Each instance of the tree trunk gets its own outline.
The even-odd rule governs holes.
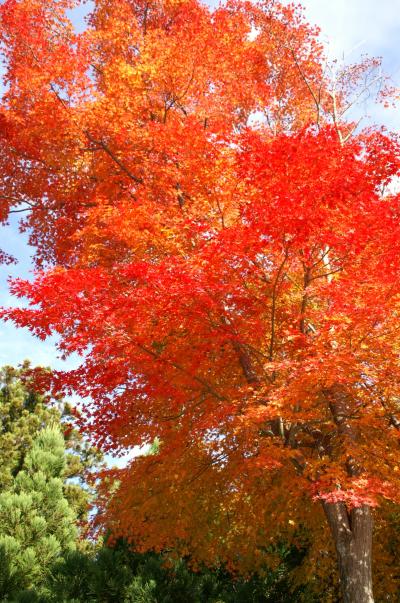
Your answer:
[[[337,554],[341,588],[343,596],[344,603],[374,603],[372,584],[372,540],[373,520],[370,506],[366,505],[348,511],[344,502],[322,503],[332,533]]]

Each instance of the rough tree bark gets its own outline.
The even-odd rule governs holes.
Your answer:
[[[333,537],[338,559],[339,574],[344,603],[374,603],[372,580],[372,542],[373,524],[372,509],[368,504],[349,509],[345,502],[323,502],[323,508]],[[352,447],[357,441],[357,434],[351,422],[352,402],[350,397],[343,386],[337,385],[323,392],[328,403],[338,434],[349,453],[346,460],[346,468],[349,476],[354,477],[363,474],[363,468],[358,461],[350,452]]]
[[[334,541],[337,554],[340,580],[344,603],[374,603],[372,584],[372,540],[373,520],[370,507],[366,505],[348,510],[344,502],[324,503],[323,506],[331,531]]]

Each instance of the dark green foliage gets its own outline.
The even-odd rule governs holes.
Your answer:
[[[184,560],[168,563],[166,556],[153,553],[140,554],[130,551],[122,542],[114,548],[103,547],[92,556],[78,552],[70,553],[60,560],[53,569],[48,585],[51,594],[47,600],[51,603],[62,601],[66,603],[96,602],[113,603],[259,603],[268,602],[281,603],[298,600],[306,594],[299,591],[293,593],[289,588],[288,576],[291,568],[301,561],[302,553],[296,550],[286,551],[279,568],[274,572],[267,573],[265,577],[256,576],[249,580],[238,580],[223,570],[213,571],[205,569],[200,572],[193,572]]]

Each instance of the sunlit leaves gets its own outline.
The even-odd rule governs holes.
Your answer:
[[[2,5],[2,32],[9,87],[2,104],[2,190],[8,206],[28,203],[27,227],[38,250],[38,264],[46,267],[30,282],[14,282],[13,293],[29,299],[31,307],[4,313],[42,338],[58,332],[62,354],[80,353],[82,366],[57,378],[58,387],[90,398],[80,420],[104,449],[116,452],[161,440],[155,454],[134,459],[119,475],[120,487],[111,505],[106,483],[102,520],[143,548],[177,546],[204,561],[224,561],[246,572],[267,557],[267,543],[278,534],[293,538],[302,521],[316,522],[314,499],[346,501],[350,506],[398,496],[398,435],[393,417],[399,409],[399,196],[384,193],[399,170],[398,141],[380,132],[364,132],[343,142],[338,123],[328,125],[329,105],[318,113],[312,89],[318,89],[323,103],[329,94],[318,43],[295,9],[277,5],[230,2],[213,11],[195,1],[154,2],[96,1],[87,30],[77,36],[65,18],[63,3],[21,0]],[[333,408],[332,395],[346,391],[345,429]],[[348,472],[348,457],[356,458],[361,474]],[[250,126],[257,111],[264,121],[256,127]]]

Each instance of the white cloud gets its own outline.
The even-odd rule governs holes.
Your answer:
[[[329,42],[329,47],[334,57],[339,58],[357,52],[366,52],[375,54],[376,50],[390,48],[394,51],[397,50],[397,42],[400,31],[399,10],[399,4],[392,0],[382,0],[378,3],[374,0],[304,0],[302,3],[308,20],[321,28],[321,35],[322,39]]]
[[[392,84],[400,88],[400,56],[398,52],[398,41],[400,37],[399,0],[382,0],[378,3],[374,0],[303,0],[304,14],[307,21],[320,28],[320,38],[326,49],[328,60],[343,60],[347,64],[358,62],[363,55],[382,58],[383,74],[391,78]],[[374,103],[372,99],[368,102],[360,103],[356,109],[357,118],[363,116],[363,124],[372,123],[379,125],[385,125],[391,130],[399,129],[398,109],[392,108],[385,109],[381,104]]]

